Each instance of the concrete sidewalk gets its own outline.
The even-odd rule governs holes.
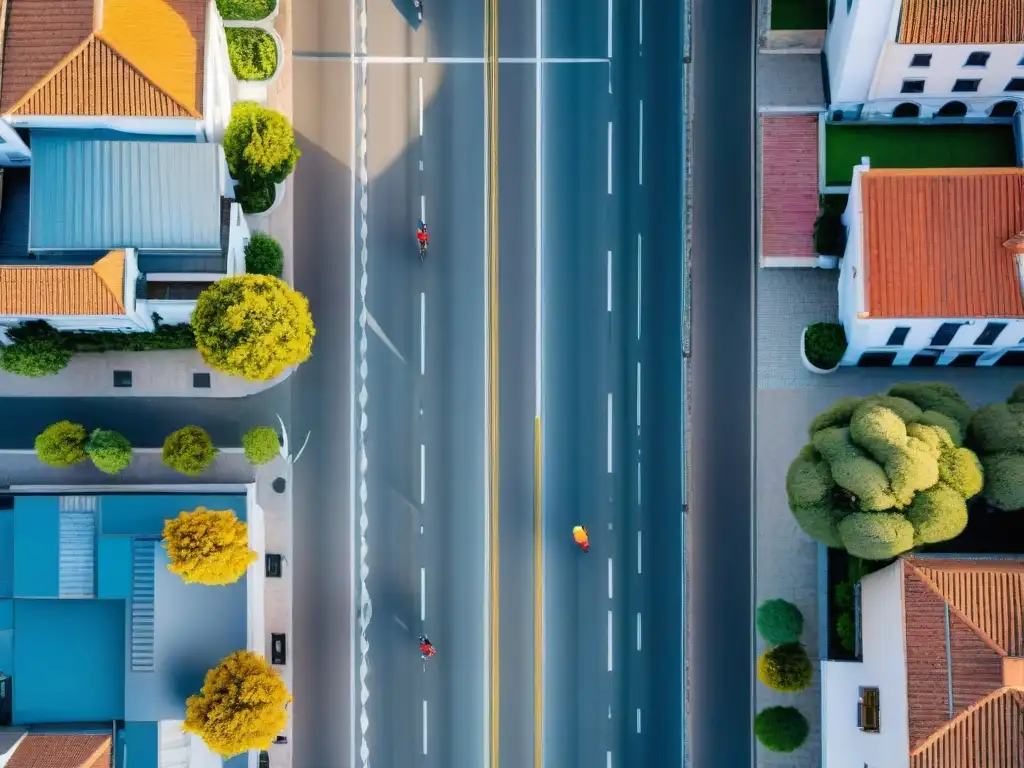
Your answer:
[[[57,468],[41,463],[33,450],[0,450],[0,487],[69,485],[113,488],[144,485],[174,487],[185,485],[197,487],[223,485],[244,485],[253,482],[256,476],[255,468],[245,458],[240,448],[222,449],[209,469],[197,477],[190,477],[165,466],[162,462],[161,449],[134,449],[132,464],[116,476],[107,475],[96,468],[88,459],[72,467]]]

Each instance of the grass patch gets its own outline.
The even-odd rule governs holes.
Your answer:
[[[276,0],[217,0],[217,7],[222,19],[226,21],[247,20],[254,21],[264,19],[276,8]]]
[[[1013,127],[1009,125],[920,125],[905,126],[828,123],[825,127],[825,158],[826,184],[839,186],[851,184],[853,168],[865,156],[870,158],[873,168],[931,168],[1016,167]]]
[[[827,0],[772,0],[770,25],[772,30],[825,30],[826,24]]]

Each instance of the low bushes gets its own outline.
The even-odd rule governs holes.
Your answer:
[[[37,456],[40,461],[50,466],[62,468],[72,466],[84,460],[87,456],[86,449],[87,434],[84,426],[65,420],[52,424],[36,437],[34,445]]]
[[[246,180],[238,183],[235,189],[235,195],[244,213],[248,215],[264,213],[269,210],[276,200],[276,189],[274,183],[264,180]]]
[[[828,207],[822,207],[814,223],[813,236],[814,249],[817,254],[829,256],[843,256],[846,244],[846,228],[842,221],[842,212]]]
[[[212,464],[218,451],[213,445],[209,435],[198,426],[187,426],[172,433],[166,438],[162,450],[163,463],[167,466],[189,476],[198,476]]]
[[[807,688],[811,683],[813,672],[811,661],[804,647],[798,643],[789,643],[771,648],[765,651],[758,660],[758,679],[771,689],[781,692],[798,692]]]
[[[132,462],[132,447],[128,439],[119,433],[111,430],[95,429],[90,435],[85,445],[85,451],[98,469],[106,474],[115,475],[127,468]]]
[[[265,18],[276,9],[276,0],[217,0],[217,7],[222,19],[226,21],[257,21]]]
[[[847,343],[844,329],[839,323],[819,322],[807,327],[804,337],[804,353],[808,361],[817,368],[824,370],[830,370],[838,365],[846,351]]]
[[[806,718],[800,711],[793,707],[774,706],[764,709],[756,715],[754,727],[755,736],[762,745],[773,752],[788,753],[794,751],[804,744],[810,731],[809,724]]]
[[[253,27],[234,27],[225,29],[231,66],[236,79],[247,81],[260,81],[269,79],[278,69],[278,54],[276,40],[264,30]]]
[[[798,642],[803,629],[803,615],[796,606],[789,602],[781,599],[771,599],[764,602],[756,609],[756,626],[759,633],[770,645],[782,645]]]
[[[244,455],[251,464],[258,466],[269,462],[279,455],[280,443],[276,430],[268,426],[255,426],[244,434],[242,440]]]
[[[226,160],[232,178],[241,183],[260,181],[275,183],[283,182],[292,172],[301,153],[296,144],[292,127],[284,115],[254,102],[237,102],[232,109],[232,116],[224,136],[223,145]]]
[[[279,242],[268,235],[257,232],[252,235],[244,249],[246,273],[267,275],[280,278],[283,272],[284,258],[283,249]]]

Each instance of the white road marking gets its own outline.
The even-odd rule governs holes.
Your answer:
[[[378,65],[440,64],[444,65],[461,64],[480,65],[487,61],[482,57],[444,57],[398,56],[353,54],[348,52],[323,52],[297,51],[291,55],[293,59],[311,61],[351,61],[355,63]],[[608,64],[610,60],[606,57],[593,58],[589,57],[572,58],[560,57],[502,57],[497,60],[501,64]]]
[[[607,29],[608,33],[607,48],[607,54],[609,59],[612,59],[613,47],[613,0],[608,0],[608,24]]]
[[[637,571],[638,575],[642,574],[642,532],[638,530],[637,535]]]
[[[422,138],[424,131],[424,124],[423,79],[421,76],[418,80],[418,92],[419,114],[419,134]]]
[[[422,749],[423,755],[428,755],[428,704],[427,700],[423,700],[423,742]]]
[[[613,599],[613,561],[610,556],[608,559],[608,595],[609,599]]]
[[[420,502],[421,504],[425,503],[425,444],[421,443],[420,450]]]
[[[612,768],[612,753],[609,749],[609,751],[607,751],[607,755],[606,768]]]
[[[425,302],[425,293],[421,292],[421,313],[420,354],[420,365],[421,375],[425,374],[425,317],[426,313]]]
[[[613,426],[612,422],[613,410],[613,395],[609,391],[607,402],[607,471],[609,474],[613,472]]]
[[[404,630],[409,631],[409,629],[405,623],[401,621],[398,617],[393,615],[393,618],[396,623],[404,629]]]
[[[611,121],[608,122],[607,145],[607,194],[612,195],[613,180],[612,157],[613,131],[613,125]]]
[[[637,387],[636,410],[636,423],[638,434],[641,426],[641,393],[642,391],[641,362],[637,360]]]
[[[639,0],[639,43],[642,47],[643,41],[643,0]]]
[[[419,163],[419,170],[422,171],[424,170],[424,164],[423,160],[420,160]]]
[[[421,567],[420,591],[421,603],[421,621],[425,621],[425,567]]]
[[[636,714],[636,733],[639,734],[641,733],[641,709],[637,707]]]
[[[637,502],[638,506],[642,504],[642,494],[641,487],[642,489],[641,476],[641,463],[639,460],[637,463]]]
[[[642,296],[642,235],[638,233],[637,242],[637,340],[641,339],[641,318]]]
[[[610,314],[612,311],[612,252],[610,249],[607,253],[607,310]]]
[[[425,204],[425,195],[421,195],[421,204],[420,209],[421,207],[420,220],[426,223]]]
[[[367,309],[366,313],[367,317],[367,325],[384,343],[393,354],[404,364],[406,363],[405,359],[380,326],[373,315]]]
[[[638,163],[639,186],[643,185],[643,120],[644,114],[642,98],[639,102],[639,140]]]
[[[535,225],[536,229],[535,278],[535,418],[541,418],[542,402],[542,325],[543,243],[543,186],[542,150],[543,94],[543,68],[539,62],[542,56],[543,26],[543,0],[535,0],[535,52],[538,62],[535,66],[535,154],[536,161],[535,178]]]
[[[642,650],[642,622],[641,615],[638,611],[636,622],[637,648],[638,651]]]
[[[613,668],[613,634],[612,611],[608,609],[607,616],[607,636],[608,642],[607,646],[608,650],[607,663],[607,668],[610,673]]]

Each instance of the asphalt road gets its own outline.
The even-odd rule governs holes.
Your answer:
[[[754,414],[755,392],[754,324],[755,320],[754,95],[755,7],[712,0],[693,0],[692,335],[691,444],[698,447],[691,459],[689,537],[689,620],[694,627],[690,647],[690,698],[688,742],[692,765],[753,766],[755,759],[751,729],[754,706],[752,662],[754,655],[753,604]]]

